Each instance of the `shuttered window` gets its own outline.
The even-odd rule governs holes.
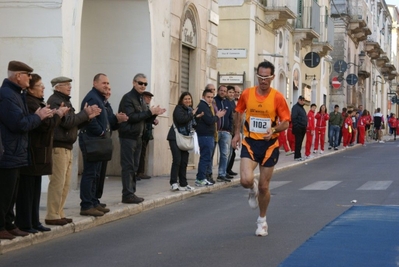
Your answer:
[[[181,71],[181,92],[189,91],[189,78],[190,58],[190,48],[187,47],[183,45],[182,48],[182,52]]]

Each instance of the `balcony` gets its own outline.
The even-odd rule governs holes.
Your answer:
[[[301,42],[301,46],[304,47],[312,44],[313,39],[320,37],[320,15],[321,7],[315,2],[313,0],[311,6],[305,6],[300,10],[302,11],[294,22],[294,42]]]
[[[372,59],[377,59],[379,58],[381,53],[382,53],[382,50],[379,43],[373,40],[372,38],[368,37],[367,42],[366,40],[364,44],[365,46],[365,51],[366,51],[368,56]]]
[[[332,19],[327,15],[324,15],[320,17],[321,19],[320,23],[321,27],[321,32],[320,36],[317,41],[314,39],[312,43],[312,48],[313,52],[316,52],[322,57],[326,56],[328,52],[333,50],[334,40],[334,24]]]
[[[294,10],[297,10],[297,5],[296,1],[288,0],[266,0],[268,1],[263,1],[265,9],[265,20],[266,24],[272,24],[272,29],[277,29],[287,24],[288,19],[289,20],[297,18]]]
[[[348,8],[349,13],[348,28],[348,35],[357,46],[361,41],[365,41],[368,35],[371,35],[371,31],[368,25],[368,15],[369,11],[367,5],[364,0],[360,0],[356,1],[350,1]]]
[[[388,58],[386,53],[382,53],[379,58],[376,59],[375,62],[377,66],[377,67],[382,68],[383,68],[384,65],[390,61],[389,58]]]
[[[381,70],[380,70],[383,75],[387,77],[388,80],[393,80],[397,75],[396,68],[393,64],[389,63],[387,63],[381,67]]]

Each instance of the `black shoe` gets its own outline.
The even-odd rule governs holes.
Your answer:
[[[33,228],[36,230],[41,231],[39,232],[44,232],[51,231],[51,228],[45,227],[44,226],[40,224],[39,226]]]
[[[135,177],[136,181],[140,181],[142,179],[138,176]]]
[[[331,150],[333,148],[330,146],[329,145],[328,150]]]
[[[334,150],[338,150],[338,147],[334,147]]]
[[[215,184],[215,182],[212,177],[211,177],[207,179],[209,182]]]
[[[225,174],[227,175],[225,177],[229,179],[231,179],[235,177],[229,174]]]
[[[218,182],[231,182],[231,180],[224,176],[218,176],[217,179]]]
[[[39,232],[35,229],[31,228],[24,228],[19,230],[29,233],[34,234],[38,233]]]
[[[226,172],[229,173],[227,174],[234,176],[238,174],[239,173],[234,172],[231,170]]]

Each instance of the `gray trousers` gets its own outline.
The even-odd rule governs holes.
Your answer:
[[[119,138],[120,142],[120,162],[122,171],[121,172],[122,188],[123,186],[122,193],[122,198],[124,199],[132,197],[136,191],[136,171],[138,167],[140,151],[141,151],[141,143],[142,141],[140,137],[136,140],[123,138]]]

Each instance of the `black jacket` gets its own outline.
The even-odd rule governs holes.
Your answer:
[[[89,122],[89,118],[86,112],[83,110],[75,114],[75,110],[72,105],[70,101],[70,97],[58,91],[54,91],[54,94],[50,96],[47,102],[52,109],[60,107],[63,102],[65,106],[70,108],[69,112],[62,119],[60,124],[55,128],[54,132],[53,147],[59,147],[68,149],[72,150],[74,144],[77,139],[77,131]]]
[[[218,110],[226,110],[226,112],[224,116],[218,119],[217,130],[220,131],[225,131],[232,132],[233,124],[233,107],[231,101],[226,98],[222,99],[218,94],[214,99]]]
[[[21,174],[33,176],[37,176],[46,175],[52,174],[52,154],[53,140],[54,128],[61,123],[61,118],[56,114],[51,118],[44,119],[38,127],[34,129],[29,132],[30,145],[28,149],[30,153],[30,162],[29,166],[21,167]],[[28,94],[26,97],[28,107],[31,114],[35,113],[36,110],[41,107],[45,107],[46,105],[43,100],[35,97]]]
[[[154,118],[151,112],[146,105],[142,99],[142,95],[137,92],[133,87],[132,90],[125,94],[122,98],[119,107],[118,112],[122,112],[126,114],[129,118],[127,122],[121,122],[119,129],[119,137],[121,138],[132,139],[136,140],[139,138],[141,138],[144,130],[145,123],[148,122],[152,119],[152,123]]]
[[[39,116],[35,114],[29,114],[25,99],[26,92],[22,90],[21,87],[7,79],[5,79],[0,89],[0,127],[2,140],[2,144],[4,149],[3,157],[0,161],[0,168],[17,168],[28,165],[28,132],[33,129],[39,126],[41,122],[41,120]]]
[[[204,112],[204,115],[197,120],[197,122],[196,131],[198,136],[214,136],[216,128],[215,129],[215,124],[218,120],[218,117],[213,115],[210,108],[214,108],[209,106],[209,105],[205,100],[201,100],[199,104],[198,105],[197,114]]]
[[[292,107],[291,115],[291,119],[293,127],[294,128],[305,128],[306,130],[307,124],[307,115],[305,110],[302,106],[297,103]]]
[[[173,122],[177,128],[178,129],[182,128],[185,130],[183,131],[178,131],[182,134],[187,135],[190,133],[191,129],[188,129],[190,124],[188,123],[194,118],[194,114],[191,113],[193,112],[189,112],[187,107],[183,105],[176,105],[176,106],[173,113]],[[172,124],[169,131],[167,136],[167,140],[176,140],[176,136],[175,131]]]

